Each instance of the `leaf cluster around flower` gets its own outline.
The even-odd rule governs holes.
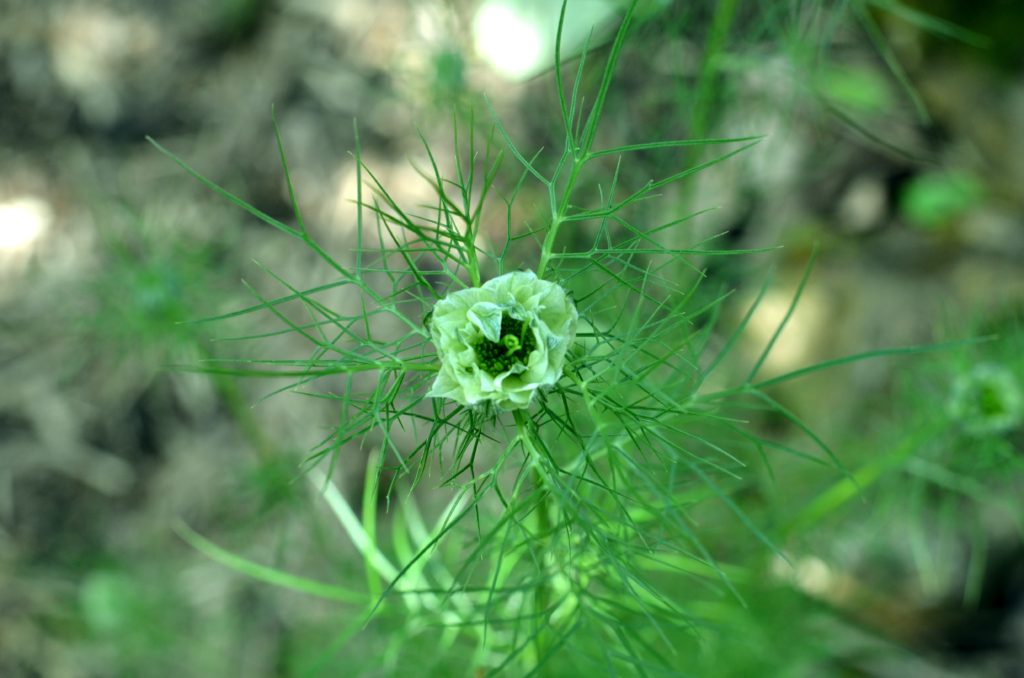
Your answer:
[[[435,304],[430,320],[430,332],[441,362],[439,373],[427,395],[431,397],[449,398],[465,406],[472,406],[488,401],[505,410],[527,408],[539,388],[554,385],[562,375],[566,353],[575,338],[578,319],[577,310],[563,288],[554,283],[540,279],[531,271],[517,271],[489,280],[480,287],[464,289],[450,294]]]

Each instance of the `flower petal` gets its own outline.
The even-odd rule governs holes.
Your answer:
[[[485,337],[489,340],[496,343],[500,340],[501,333],[502,313],[502,308],[493,302],[487,301],[479,301],[472,306],[467,313],[467,316],[472,323],[479,328]]]

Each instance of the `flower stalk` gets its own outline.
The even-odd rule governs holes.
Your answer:
[[[533,535],[533,550],[537,562],[547,566],[550,561],[549,556],[551,536],[551,520],[550,513],[552,506],[550,493],[545,489],[544,475],[541,469],[540,453],[533,441],[534,432],[530,418],[523,410],[515,410],[514,415],[518,438],[533,468],[533,489],[540,495],[535,509],[536,519],[536,529]],[[535,668],[542,663],[547,654],[548,620],[544,616],[550,605],[551,599],[551,590],[547,580],[558,573],[543,571],[541,575],[541,583],[535,588],[533,604],[536,617],[536,630],[534,638]]]

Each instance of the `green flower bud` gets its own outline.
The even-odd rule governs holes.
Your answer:
[[[489,400],[500,408],[508,410],[528,407],[538,389],[554,385],[562,374],[566,353],[575,338],[578,319],[577,310],[563,288],[556,284],[540,279],[530,270],[506,274],[488,281],[483,286],[454,292],[436,303],[431,315],[430,332],[441,362],[439,373],[427,396],[452,399],[469,407]]]

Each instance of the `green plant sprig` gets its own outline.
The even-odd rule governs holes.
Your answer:
[[[632,1],[614,37],[589,108],[585,110],[585,47],[568,90],[562,76],[562,38],[568,3],[561,3],[554,72],[564,143],[548,172],[544,152],[524,153],[491,108],[494,124],[482,134],[473,116],[464,127],[455,118],[452,159],[437,155],[421,133],[427,164],[417,171],[433,190],[431,204],[406,207],[364,163],[356,129],[354,158],[357,174],[355,247],[345,265],[318,243],[302,218],[276,118],[275,136],[296,225],[290,227],[215,184],[159,144],[153,144],[204,185],[278,231],[302,242],[336,279],[303,290],[261,266],[282,294],[267,297],[250,286],[256,304],[202,321],[229,324],[263,316],[281,326],[273,331],[247,329],[222,341],[257,343],[289,337],[309,355],[271,358],[212,358],[195,368],[218,375],[283,378],[273,393],[292,391],[335,407],[336,423],[308,458],[309,478],[363,561],[365,592],[274,571],[228,553],[184,529],[183,537],[212,557],[253,577],[357,606],[359,624],[345,629],[346,640],[362,625],[394,613],[400,643],[435,637],[445,651],[463,650],[470,659],[464,668],[537,674],[596,664],[612,672],[671,673],[680,665],[677,647],[692,647],[713,622],[705,613],[711,601],[745,604],[739,586],[755,576],[731,560],[744,548],[720,540],[705,524],[734,526],[774,557],[787,558],[774,539],[787,532],[759,524],[734,493],[748,485],[754,463],[771,469],[773,451],[845,473],[836,453],[768,389],[827,368],[914,349],[869,352],[758,380],[758,376],[809,281],[809,266],[790,307],[750,370],[725,387],[717,384],[767,289],[766,285],[734,330],[722,338],[716,332],[729,291],[708,291],[707,273],[693,259],[767,252],[718,248],[712,236],[681,248],[679,231],[708,210],[660,218],[650,227],[632,222],[633,206],[753,147],[762,137],[655,140],[595,150],[599,126],[637,5]],[[570,291],[581,322],[558,383],[539,392],[530,408],[504,412],[486,403],[471,407],[425,395],[440,366],[427,319],[446,291],[480,287],[488,278],[534,262],[537,276]],[[720,146],[728,150],[632,188],[621,187],[621,165],[637,152],[675,153],[687,149]],[[522,320],[481,349],[490,375],[524,364],[531,352]],[[357,447],[372,451],[363,479],[362,511],[356,511],[331,480],[331,471]],[[812,451],[763,438],[745,418],[748,412],[773,412],[802,432]],[[513,218],[513,204],[539,185],[544,226],[525,228]],[[486,242],[487,206],[500,191],[505,202],[505,242]],[[425,511],[414,491],[436,466],[443,508]],[[600,168],[615,158],[609,180],[590,193],[591,169]],[[379,499],[394,517],[387,529],[375,519]],[[849,473],[826,502],[846,501]],[[519,163],[506,187],[505,155]],[[800,520],[814,520],[819,509],[812,505]],[[341,299],[358,301],[337,311]]]

